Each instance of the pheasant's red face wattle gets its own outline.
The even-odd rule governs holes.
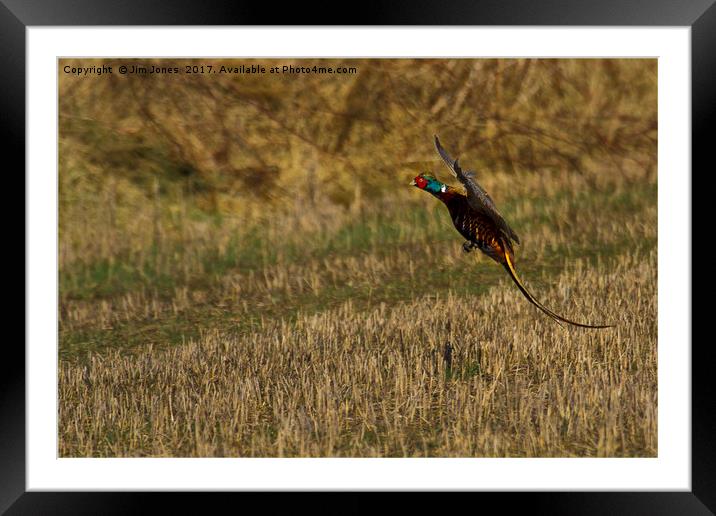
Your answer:
[[[421,189],[425,189],[427,185],[428,181],[423,177],[419,175],[415,177],[414,182],[415,186],[416,186]]]

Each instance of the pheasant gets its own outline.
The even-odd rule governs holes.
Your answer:
[[[411,184],[431,194],[443,202],[447,207],[456,230],[467,240],[463,245],[464,252],[469,252],[476,248],[483,252],[505,268],[514,282],[525,297],[539,309],[558,322],[562,322],[585,328],[608,328],[614,325],[593,325],[572,321],[555,313],[540,303],[527,289],[518,276],[514,267],[514,256],[513,243],[520,244],[519,237],[498,212],[493,201],[487,193],[478,183],[474,171],[462,171],[457,159],[453,160],[441,145],[439,139],[435,135],[435,145],[442,159],[465,188],[466,194],[449,185],[442,183],[430,174],[422,173],[415,177]]]

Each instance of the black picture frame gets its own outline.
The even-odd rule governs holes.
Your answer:
[[[301,3],[276,5],[223,1],[210,4],[185,0],[124,0],[0,0],[0,72],[3,77],[1,98],[3,119],[0,141],[4,158],[16,157],[14,177],[25,164],[25,32],[28,26],[131,25],[344,25],[348,20],[353,25],[476,25],[691,26],[692,46],[692,168],[707,174],[706,163],[713,145],[714,109],[716,102],[716,9],[713,0],[686,1],[608,0],[599,2],[583,0],[509,0],[434,2],[425,1],[380,3],[366,2],[330,7]],[[713,514],[716,510],[716,425],[713,418],[716,398],[710,376],[710,340],[707,336],[692,347],[692,492],[470,493],[465,501],[479,511],[493,504],[514,509],[522,504],[532,513],[567,514]],[[162,512],[188,512],[187,493],[49,493],[25,492],[25,354],[17,340],[7,339],[0,370],[0,511],[9,514],[115,514],[147,512],[156,500],[164,506]],[[374,504],[355,492],[341,506],[340,513],[371,511]],[[247,493],[201,495],[202,513],[211,511],[210,505],[227,503],[226,497],[251,497]],[[415,495],[400,503],[405,511],[424,506],[423,496]],[[331,509],[331,504],[316,504],[315,496],[303,496],[304,503],[314,510]],[[709,219],[692,215],[693,224]],[[27,257],[23,248],[23,267]],[[293,510],[299,507],[291,500]]]

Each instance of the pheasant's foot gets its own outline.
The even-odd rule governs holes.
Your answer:
[[[468,253],[472,251],[472,249],[476,247],[475,243],[468,241],[467,241],[463,243],[463,251],[466,253]]]

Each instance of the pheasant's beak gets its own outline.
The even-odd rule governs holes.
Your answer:
[[[416,186],[416,183],[414,179],[413,179],[409,185],[412,186]]]

